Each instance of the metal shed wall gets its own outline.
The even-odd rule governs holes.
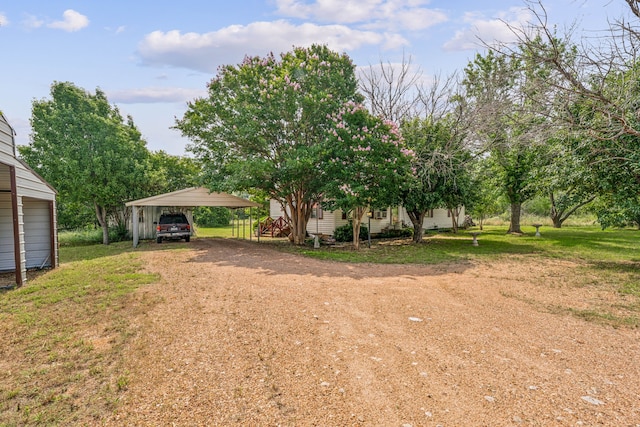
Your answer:
[[[0,193],[0,236],[3,236],[0,240],[0,271],[11,271],[15,269],[14,245],[13,232],[13,220],[11,200],[11,193]]]
[[[57,238],[55,204],[56,191],[27,165],[16,157],[14,134],[4,115],[0,112],[0,270],[16,270],[16,283],[21,284],[26,281],[26,268],[46,266],[58,266]]]

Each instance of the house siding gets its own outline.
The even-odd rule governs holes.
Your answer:
[[[403,225],[407,227],[412,227],[411,221],[405,209],[401,207],[398,209],[397,216],[394,216],[393,209],[389,208],[385,210],[375,210],[374,214],[369,223],[369,218],[365,215],[362,219],[362,225],[370,226],[372,234],[379,234],[384,230],[390,228],[398,228]],[[332,212],[324,210],[322,219],[311,218],[307,224],[307,233],[312,234],[320,233],[323,234],[333,235],[336,228],[344,225],[348,223],[348,219],[342,219],[342,210],[337,210]],[[446,209],[433,209],[433,217],[425,217],[423,224],[423,228],[427,230],[434,229],[447,229],[452,227],[452,222]],[[281,217],[284,213],[279,203],[272,199],[270,202],[270,216],[274,219]],[[464,219],[465,213],[463,207],[458,218],[458,223],[461,224]],[[386,218],[376,218],[377,212],[386,212]]]

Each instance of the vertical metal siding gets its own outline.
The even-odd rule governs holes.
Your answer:
[[[0,271],[10,271],[15,269],[14,245],[13,232],[13,218],[11,200],[11,193],[0,193],[0,236],[3,238],[0,238]]]
[[[14,145],[13,130],[6,121],[3,115],[0,113],[0,153],[4,154],[13,158],[14,154]]]
[[[49,206],[49,201],[23,198],[23,212],[25,236],[24,235],[26,255],[25,258],[27,268],[38,268],[42,266],[52,266],[51,247],[51,236]]]

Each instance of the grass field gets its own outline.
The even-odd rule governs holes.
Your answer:
[[[94,424],[117,407],[119,396],[127,387],[128,378],[121,350],[129,344],[133,331],[130,319],[159,303],[152,294],[134,291],[160,279],[144,272],[140,257],[142,252],[151,250],[174,251],[187,250],[191,244],[179,242],[159,245],[154,242],[145,242],[134,250],[130,242],[120,242],[107,246],[83,243],[63,245],[60,250],[61,268],[41,274],[21,288],[0,293],[0,360],[4,367],[0,372],[0,426]],[[596,227],[541,228],[542,237],[534,237],[534,227],[524,226],[524,236],[506,235],[504,226],[487,226],[479,237],[479,246],[474,247],[469,232],[428,234],[420,245],[411,244],[409,240],[374,240],[373,247],[355,251],[348,245],[314,249],[312,245],[293,247],[284,239],[261,239],[260,244],[271,246],[275,249],[323,259],[354,262],[431,264],[500,259],[507,262],[512,256],[544,261],[571,261],[578,264],[577,275],[571,279],[572,286],[603,287],[626,297],[625,310],[633,314],[624,318],[611,314],[620,308],[603,306],[583,311],[560,307],[553,310],[616,327],[640,327],[640,232],[632,229],[603,231]],[[248,220],[244,232],[229,228],[198,229],[198,238],[239,236],[249,238]]]

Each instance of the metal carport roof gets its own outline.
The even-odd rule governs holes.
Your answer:
[[[185,189],[133,201],[127,202],[125,206],[176,206],[187,207],[208,206],[234,208],[251,207],[256,207],[260,206],[259,204],[230,194],[225,193],[211,192],[207,189],[202,187],[193,187]]]

